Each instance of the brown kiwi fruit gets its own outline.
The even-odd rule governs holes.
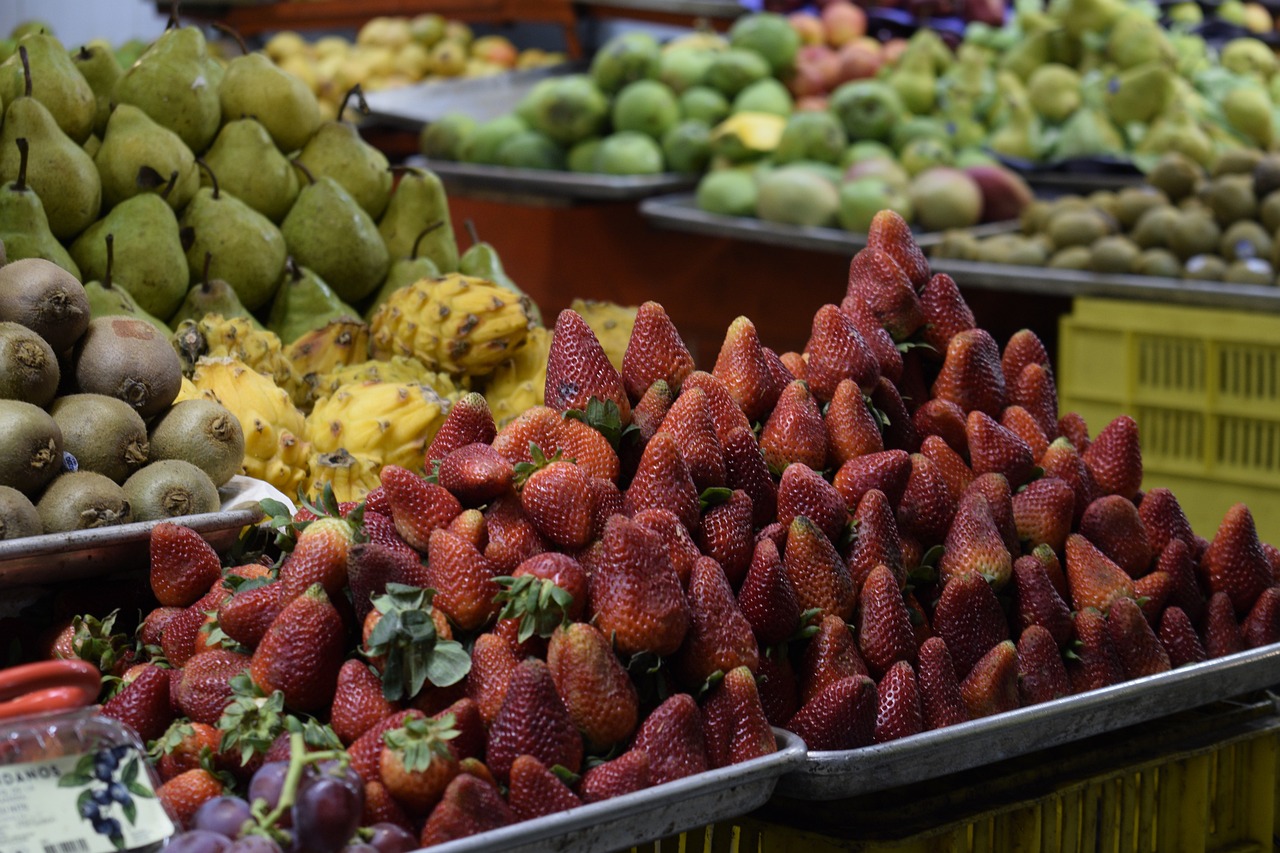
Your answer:
[[[10,487],[0,485],[0,540],[23,538],[43,534],[43,526],[36,508],[24,494]]]
[[[38,494],[63,468],[63,437],[57,424],[47,412],[32,404],[15,400],[0,400],[0,435],[5,439],[0,444],[0,484],[12,487],[30,497]]]
[[[134,521],[149,521],[218,511],[221,503],[216,486],[207,474],[192,463],[177,459],[154,461],[133,474],[123,485],[123,490],[132,510]]]
[[[241,470],[244,457],[244,434],[239,420],[226,408],[215,401],[204,399],[188,399],[173,405],[152,424],[150,438],[151,458],[155,460],[168,459],[180,459],[193,463],[207,474],[216,486],[222,485]]]
[[[180,360],[169,340],[156,327],[145,321],[122,316],[107,316],[94,319],[77,345],[74,359],[76,385],[81,392],[103,394],[121,399],[133,407],[144,420],[154,417],[170,406],[180,390],[182,377]]]
[[[56,399],[49,411],[62,432],[65,451],[76,457],[78,469],[99,473],[121,484],[132,474],[146,464],[149,458],[149,443],[146,425],[139,414],[124,401],[101,394],[74,394]]]
[[[1226,273],[1227,263],[1218,255],[1198,254],[1186,260],[1182,277],[1186,279],[1212,281],[1221,281]]]
[[[32,330],[18,323],[0,320],[0,398],[22,400],[41,407],[45,407],[57,392],[60,378],[60,371],[57,356],[46,340]]]
[[[55,352],[61,352],[73,346],[85,331],[90,321],[90,308],[87,295],[82,285],[73,275],[50,261],[38,258],[25,258],[0,266],[0,320],[16,322],[30,328],[46,340]]]
[[[52,533],[125,524],[132,520],[130,505],[121,486],[103,475],[87,471],[77,471],[62,474],[50,484],[36,505],[46,533]]]

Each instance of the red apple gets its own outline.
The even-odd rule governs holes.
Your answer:
[[[838,81],[842,83],[847,81],[874,77],[882,64],[883,52],[878,42],[871,38],[863,37],[849,43],[840,48],[838,55],[839,66]]]
[[[813,14],[805,12],[795,12],[787,17],[793,29],[800,35],[802,45],[821,45],[825,43],[825,29],[821,19]]]
[[[865,12],[859,7],[845,0],[838,0],[824,7],[821,14],[828,44],[839,47],[867,33],[867,20]]]

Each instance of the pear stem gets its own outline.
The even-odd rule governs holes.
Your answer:
[[[172,0],[170,7],[170,15],[165,29],[167,31],[181,26],[179,15],[180,0]]]
[[[82,45],[77,54],[76,58],[82,61],[88,61],[93,55],[86,45]]]
[[[212,256],[210,252],[206,252],[204,260],[202,275],[203,280],[201,285],[203,293],[207,294],[211,291],[210,280],[209,276]]]
[[[439,220],[426,228],[417,235],[411,251],[410,259],[417,259],[419,248],[422,241],[428,234],[444,226],[444,220]]]
[[[291,281],[295,283],[301,280],[302,276],[301,271],[292,255],[286,257],[286,272],[289,276]]]
[[[169,196],[176,186],[176,183],[179,173],[175,168],[172,172],[164,188],[159,194],[161,198],[167,200]]]
[[[209,165],[201,158],[196,158],[195,163],[207,173],[212,184],[212,196],[214,200],[220,200],[220,188],[215,174]]]
[[[28,52],[25,45],[21,45],[18,50],[23,68],[24,80],[24,93],[26,97],[32,97],[32,80]]]
[[[369,107],[363,93],[362,85],[357,82],[345,95],[339,109],[338,114],[339,120],[344,115],[347,108],[352,97],[355,96],[357,100],[357,110],[363,115],[368,115],[370,111]]]
[[[108,233],[105,238],[106,248],[106,265],[103,284],[104,288],[110,289],[112,285],[112,275],[114,260],[114,234]]]
[[[420,174],[423,170],[419,167],[402,164],[398,164],[388,167],[388,171],[397,176],[402,176],[406,174]]]
[[[474,222],[473,220],[468,218],[465,222],[465,226],[473,246],[478,243],[481,242]]]
[[[20,152],[20,159],[18,175],[13,187],[16,191],[23,192],[27,190],[26,181],[29,149],[28,140],[24,137],[14,140]]]
[[[222,22],[214,22],[212,26],[219,31],[232,37],[238,44],[241,49],[243,54],[247,55],[251,52],[243,38],[236,29]]]
[[[290,161],[292,165],[302,171],[308,180],[309,184],[315,184],[316,180],[314,175],[308,167],[298,159],[294,159]]]

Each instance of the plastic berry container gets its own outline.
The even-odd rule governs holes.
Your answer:
[[[0,849],[6,853],[147,853],[162,849],[176,829],[154,792],[158,782],[145,758],[143,745],[135,732],[116,720],[97,714],[96,700],[101,686],[100,674],[94,665],[81,660],[55,660],[0,669]]]

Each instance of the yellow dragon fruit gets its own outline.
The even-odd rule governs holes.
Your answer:
[[[202,357],[196,361],[190,380],[201,396],[219,402],[240,420],[245,440],[244,471],[248,476],[266,481],[287,495],[295,496],[306,480],[310,448],[303,436],[305,421],[285,390],[274,384],[270,378],[253,370],[239,360],[231,357],[216,358]]]
[[[384,382],[344,384],[331,395],[316,402],[306,421],[304,436],[317,454],[332,453],[341,448],[356,457],[372,457],[381,465],[391,464],[423,472],[423,452],[445,418],[451,403],[429,387],[415,384]]]
[[[532,323],[517,295],[484,279],[454,273],[435,279],[424,279],[396,291],[371,319],[373,356],[382,360],[394,355],[412,356],[422,361],[430,368],[456,374],[482,376],[489,373],[510,356],[524,340]]]
[[[513,357],[502,363],[485,381],[484,395],[497,424],[501,426],[533,406],[543,405],[548,354],[553,332],[543,327],[537,327],[530,330],[524,344],[516,351]]]
[[[201,357],[233,357],[254,370],[271,378],[276,385],[286,390],[295,404],[300,406],[306,399],[307,388],[284,353],[280,338],[273,332],[256,327],[245,317],[227,317],[214,313],[198,319],[183,320],[175,330],[173,342],[182,360],[185,372],[189,373]]]
[[[369,327],[361,321],[340,319],[332,321],[319,329],[304,334],[288,346],[285,352],[297,374],[305,378],[329,373],[341,367],[362,363],[369,360]]]
[[[313,454],[309,463],[311,477],[308,489],[309,496],[314,500],[318,498],[326,485],[330,486],[336,499],[340,502],[361,500],[370,491],[379,485],[380,460],[370,456],[350,454],[344,447],[330,453]]]
[[[317,400],[330,395],[343,385],[362,382],[387,382],[425,385],[433,389],[442,397],[452,402],[468,390],[466,381],[460,384],[449,374],[433,371],[416,359],[404,356],[394,356],[387,360],[370,360],[337,368],[329,373],[308,375],[307,379],[313,399]]]
[[[638,308],[634,306],[624,306],[608,301],[585,300],[578,298],[572,301],[570,307],[579,314],[593,331],[615,369],[621,370],[623,356],[631,336]]]

